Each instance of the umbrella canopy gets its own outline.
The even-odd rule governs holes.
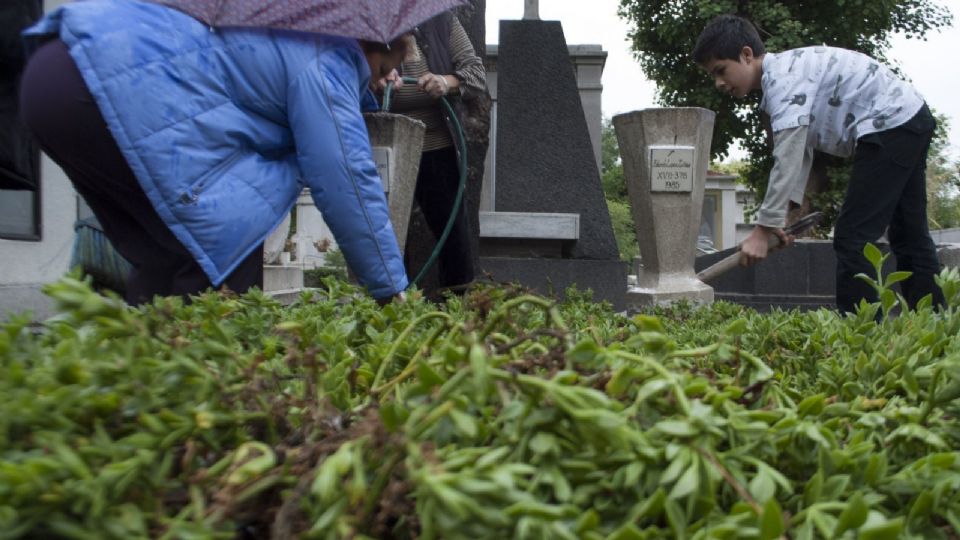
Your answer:
[[[276,0],[272,1],[256,0],[149,0],[182,11],[212,27],[266,27],[336,35],[383,43],[388,43],[442,11],[464,4],[468,0]]]

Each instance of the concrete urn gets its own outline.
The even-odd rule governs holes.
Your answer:
[[[642,272],[638,273],[636,286],[628,288],[628,304],[637,307],[669,303],[685,298],[697,303],[713,302],[713,289],[696,278],[694,264],[715,113],[703,108],[653,108],[614,116],[613,121],[623,162],[625,178],[642,259]]]
[[[425,125],[421,122],[399,114],[379,112],[363,114],[369,135],[374,158],[387,198],[391,220],[401,252],[404,251],[424,139]]]

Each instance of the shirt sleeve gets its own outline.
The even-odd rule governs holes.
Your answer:
[[[351,269],[374,298],[386,298],[403,291],[408,285],[402,258],[389,217],[388,206],[372,155],[369,138],[361,112],[361,89],[367,85],[360,78],[355,58],[349,57],[349,51],[327,53],[296,78],[288,89],[288,115],[297,148],[297,157],[304,183],[310,188],[313,199],[331,230]]]
[[[802,203],[802,196],[812,163],[813,151],[807,144],[808,126],[802,126],[783,130],[774,133],[774,165],[771,171],[765,197],[758,214],[757,224],[769,227],[780,228],[784,227],[790,200]]]
[[[477,55],[465,31],[457,17],[452,17],[450,39],[451,59],[454,65],[454,74],[461,82],[460,90],[462,98],[468,100],[483,94],[486,90],[485,72],[482,61]]]

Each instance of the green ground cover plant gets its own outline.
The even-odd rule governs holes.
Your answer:
[[[896,294],[848,319],[830,311],[757,313],[731,304],[679,305],[630,318],[573,291],[562,305],[509,288],[482,288],[440,306],[416,298],[381,308],[349,284],[331,278],[288,308],[255,291],[240,297],[211,292],[187,304],[172,298],[135,310],[71,277],[48,287],[60,314],[37,327],[23,316],[0,326],[0,538],[136,539],[326,538],[813,539],[957,538],[960,530],[960,311],[960,275],[952,269],[939,277],[951,307],[939,314],[926,308],[896,316]],[[897,277],[874,280],[883,293]]]

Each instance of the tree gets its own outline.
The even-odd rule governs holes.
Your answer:
[[[609,118],[604,118],[602,122],[601,139],[601,180],[604,193],[607,199],[627,201],[627,191],[624,176],[622,163],[615,131]]]
[[[711,18],[721,14],[737,14],[755,22],[769,51],[778,51],[814,44],[826,44],[860,51],[883,61],[892,35],[901,32],[912,38],[921,38],[928,33],[948,26],[953,22],[950,10],[934,0],[621,0],[619,14],[633,26],[629,34],[634,53],[645,74],[658,85],[658,101],[665,106],[696,106],[710,109],[717,112],[711,155],[718,160],[724,157],[733,141],[738,138],[750,156],[744,182],[756,191],[758,200],[762,200],[772,162],[771,150],[764,122],[758,109],[759,97],[756,92],[742,101],[717,92],[705,73],[693,63],[689,55],[701,30]],[[843,172],[846,162],[818,154],[807,192],[824,192],[814,203],[826,210],[833,208],[842,197],[846,176]],[[832,189],[826,189],[832,180]]]
[[[928,154],[926,177],[927,183],[928,205],[928,219],[931,229],[953,228],[960,227],[960,161],[952,161],[947,153],[946,142],[946,133],[949,129],[949,121],[944,117],[937,115],[938,124],[937,135],[931,144]]]
[[[639,254],[639,246],[636,236],[631,207],[628,197],[622,163],[615,131],[609,118],[604,118],[602,123],[601,140],[601,182],[612,224],[621,260],[630,261]]]

